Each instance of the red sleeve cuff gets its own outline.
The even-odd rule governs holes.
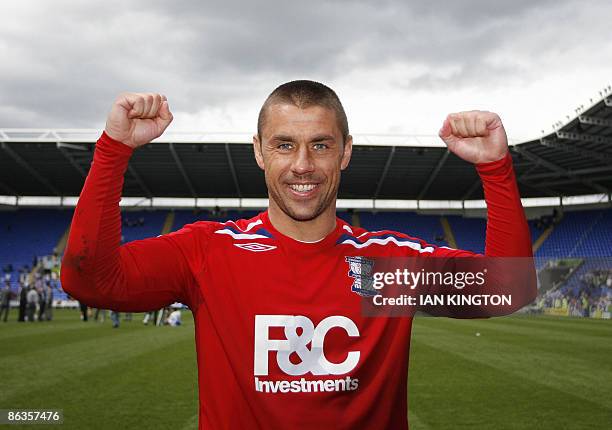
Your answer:
[[[504,157],[498,160],[492,162],[476,164],[477,171],[481,178],[486,179],[491,179],[502,178],[506,177],[513,170],[512,157],[509,150]]]
[[[113,153],[117,153],[124,154],[129,156],[133,153],[134,149],[127,145],[110,137],[104,130],[97,142],[96,146],[101,147],[105,150],[112,151]]]

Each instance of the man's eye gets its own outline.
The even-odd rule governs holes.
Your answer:
[[[282,143],[278,144],[277,148],[281,150],[290,150],[292,148],[292,144],[288,143]]]
[[[320,150],[327,149],[328,147],[328,145],[323,143],[315,143],[313,147],[314,147],[315,150]]]

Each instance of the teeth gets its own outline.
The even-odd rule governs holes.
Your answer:
[[[317,186],[314,184],[293,184],[289,186],[291,187],[290,188],[297,192],[308,192],[315,188]]]

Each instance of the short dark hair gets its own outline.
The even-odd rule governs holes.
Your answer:
[[[335,113],[338,126],[343,136],[343,143],[347,140],[349,133],[348,120],[340,99],[332,89],[321,83],[309,80],[295,80],[283,84],[277,87],[266,99],[259,112],[257,128],[258,135],[261,141],[261,131],[265,122],[268,107],[274,104],[289,104],[297,107],[303,109],[313,106],[320,106],[331,110]]]

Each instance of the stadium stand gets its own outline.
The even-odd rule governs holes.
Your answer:
[[[479,218],[467,218],[456,215],[446,216],[451,226],[456,240],[458,248],[480,253],[484,253],[485,243],[486,220]]]
[[[596,274],[610,269],[612,262],[612,209],[569,210],[554,223],[551,234],[544,240],[536,253],[537,268],[541,270],[561,260],[570,258],[580,262],[564,281],[543,293],[540,305],[545,308],[549,306],[566,315],[590,314],[594,312],[605,313],[612,298],[612,288],[603,284],[591,284],[589,280],[603,278]],[[34,257],[42,258],[54,253],[71,220],[72,211],[68,209],[20,209],[0,212],[0,227],[2,234],[2,246],[0,250],[0,265],[4,270],[4,279],[9,279],[13,292],[18,293],[20,269],[27,265],[29,272],[35,273],[32,266]],[[447,220],[458,248],[483,253],[486,222],[483,218],[462,217],[458,215],[441,216],[411,212],[390,212],[352,211],[338,211],[338,216],[351,224],[358,223],[369,231],[386,229],[399,231],[437,245],[448,245],[442,219]],[[232,219],[249,218],[257,214],[257,210],[175,210],[170,218],[167,210],[126,210],[122,212],[124,243],[162,234],[168,219],[174,220],[168,231],[178,230],[184,225],[200,220],[214,220],[222,222]],[[534,243],[550,225],[542,225],[541,220],[531,220],[529,224]],[[66,301],[67,296],[59,289],[53,298]]]
[[[150,237],[154,237],[160,234],[166,217],[167,211],[124,211],[122,214],[122,226],[123,242],[125,243]]]
[[[66,209],[41,209],[29,210],[0,211],[0,235],[2,239],[0,249],[0,265],[3,269],[11,264],[13,270],[4,272],[5,277],[10,272],[11,288],[17,287],[19,269],[28,266],[29,271],[33,269],[33,260],[39,256],[52,254],[56,245],[68,226],[73,212]]]
[[[538,256],[545,257],[557,257],[561,256],[574,257],[612,256],[612,210],[591,210],[568,212],[564,213],[563,220],[555,228],[550,237],[546,240],[538,251]]]
[[[125,177],[123,196],[133,198],[146,205],[146,200],[161,198],[184,199],[192,202],[177,207],[215,206],[251,208],[253,204],[243,205],[243,199],[265,199],[267,194],[264,178],[254,160],[250,134],[197,132],[187,133],[167,131],[154,145],[147,145],[135,154]],[[369,200],[372,204],[386,199],[396,201],[416,200],[433,201],[481,199],[483,195],[478,176],[473,166],[450,153],[437,136],[356,134],[354,138],[351,165],[343,172],[339,195],[341,199]],[[600,194],[599,203],[609,202],[612,185],[612,163],[611,141],[612,95],[609,89],[589,106],[582,107],[572,119],[554,124],[553,129],[530,141],[514,142],[510,147],[521,195],[525,198],[556,198],[557,202],[546,206],[560,206],[564,197]],[[0,129],[0,194],[0,204],[16,206],[42,196],[46,205],[70,206],[72,198],[79,196],[100,130]],[[208,199],[228,199],[241,200],[236,204],[200,203]],[[388,206],[371,207],[378,209],[394,209]]]
[[[68,226],[72,215],[69,209],[21,209],[14,211],[0,211],[0,226],[3,238],[3,245],[0,249],[0,265],[4,267],[9,264],[16,268],[31,264],[33,257],[51,254]],[[566,212],[562,220],[544,242],[536,254],[539,259],[608,256],[612,255],[612,209],[595,209]],[[419,214],[412,212],[364,212],[357,212],[362,227],[369,230],[389,229],[399,231],[438,245],[448,245],[440,220],[440,216]],[[168,211],[122,211],[124,243],[161,234]],[[450,215],[446,215],[459,248],[483,253],[486,222],[483,218],[472,218]],[[200,220],[215,220],[223,222],[230,219],[249,218],[256,215],[258,211],[208,211],[176,210],[174,214],[174,222],[171,230],[176,230],[187,224]],[[339,211],[337,216],[352,224],[356,215],[351,211]],[[529,222],[533,242],[542,234],[542,229],[538,228],[535,221]]]

